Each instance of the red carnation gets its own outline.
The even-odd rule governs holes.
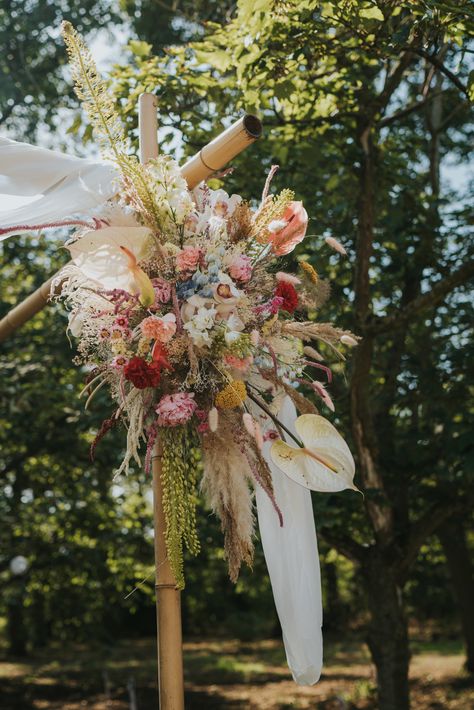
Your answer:
[[[128,380],[138,389],[144,389],[148,387],[155,387],[159,384],[160,378],[161,368],[160,364],[154,362],[149,365],[146,361],[139,357],[135,356],[130,359],[124,370],[124,377]]]
[[[296,290],[292,284],[286,281],[280,281],[277,286],[275,292],[275,296],[282,298],[283,302],[280,307],[281,309],[286,311],[290,313],[294,312],[298,304],[298,295]]]

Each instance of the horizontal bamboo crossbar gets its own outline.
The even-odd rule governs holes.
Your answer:
[[[231,160],[261,136],[262,132],[262,125],[259,119],[255,116],[248,114],[237,121],[208,144],[195,156],[186,162],[181,169],[181,173],[186,180],[190,189],[192,189],[215,172],[221,169]],[[0,322],[0,342],[6,339],[35,315],[45,306],[49,299],[49,293],[53,280],[58,278],[60,271],[54,275],[38,289],[10,311]],[[146,151],[153,143],[153,137],[151,133],[146,135]],[[153,101],[155,97],[150,97],[149,101]]]

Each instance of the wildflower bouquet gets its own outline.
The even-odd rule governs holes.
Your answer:
[[[113,427],[122,422],[126,430],[126,453],[117,474],[129,472],[132,461],[150,471],[153,450],[159,443],[162,459],[162,478],[168,555],[179,586],[183,586],[183,546],[195,555],[200,547],[195,529],[197,480],[210,505],[221,519],[231,579],[236,580],[242,560],[251,565],[253,550],[253,486],[261,487],[271,500],[275,516],[284,524],[263,443],[272,440],[271,456],[275,464],[303,486],[324,491],[353,488],[354,465],[348,447],[332,425],[319,414],[314,404],[302,394],[300,384],[310,388],[326,409],[335,410],[325,384],[331,382],[331,371],[310,341],[321,341],[341,358],[340,345],[355,345],[353,335],[332,325],[307,319],[307,311],[319,308],[329,295],[329,287],[306,260],[300,262],[297,276],[279,270],[278,259],[290,253],[305,237],[309,217],[290,189],[271,195],[272,167],[258,206],[202,184],[191,193],[175,161],[163,155],[143,166],[130,155],[110,98],[79,35],[65,22],[63,30],[79,95],[84,101],[105,152],[120,169],[119,195],[79,230],[67,245],[73,261],[61,273],[62,292],[70,308],[69,329],[78,339],[77,363],[88,368],[87,403],[106,385],[114,403],[91,448]],[[290,397],[301,415],[295,422],[296,435],[279,417],[283,398]]]

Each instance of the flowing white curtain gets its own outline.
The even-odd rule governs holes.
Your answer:
[[[272,463],[269,452],[271,441],[264,444],[264,455],[271,469],[276,500],[282,512],[284,525],[280,527],[277,515],[265,492],[257,486],[256,495],[259,526],[264,553],[272,587],[275,604],[281,625],[288,665],[296,682],[301,685],[311,685],[317,682],[321,674],[323,654],[322,631],[322,607],[319,557],[310,491],[291,480]],[[293,424],[297,416],[293,403],[286,397],[279,413],[279,420],[294,434]]]
[[[109,163],[80,158],[14,141],[0,137],[0,228],[3,232],[0,241],[10,234],[30,231],[31,226],[48,224],[86,214],[116,193],[115,180],[117,174],[115,168]]]

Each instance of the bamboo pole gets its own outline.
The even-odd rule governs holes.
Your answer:
[[[247,114],[236,122],[214,139],[193,157],[189,159],[181,169],[181,173],[188,183],[189,188],[193,189],[198,184],[223,167],[262,135],[262,125],[259,119],[255,116]]]
[[[51,286],[54,280],[58,275],[59,272],[45,282],[36,290],[23,301],[8,312],[0,322],[0,342],[5,340],[41,310],[47,303],[50,297]]]
[[[155,571],[155,587],[157,634],[157,657],[159,704],[160,710],[184,710],[184,689],[182,647],[181,604],[180,594],[168,560],[165,537],[166,523],[162,502],[161,461],[161,448],[158,441],[154,449],[152,464],[153,508]],[[144,163],[158,156],[157,123],[157,101],[154,95],[145,93],[139,96],[139,139],[140,161]]]
[[[181,171],[191,190],[214,172],[221,169],[228,162],[252,143],[259,138],[262,133],[262,125],[259,119],[252,115],[245,115],[208,144],[195,156],[186,162]],[[0,342],[6,339],[35,315],[45,306],[48,300],[48,291],[52,282],[61,272],[54,275],[37,290],[14,308],[0,322]],[[158,155],[156,132],[146,121],[140,148],[140,158],[143,163]],[[147,109],[157,99],[151,94],[142,94],[139,100],[139,122],[143,127],[143,119],[140,123],[140,117]],[[144,160],[144,155],[149,156]]]

